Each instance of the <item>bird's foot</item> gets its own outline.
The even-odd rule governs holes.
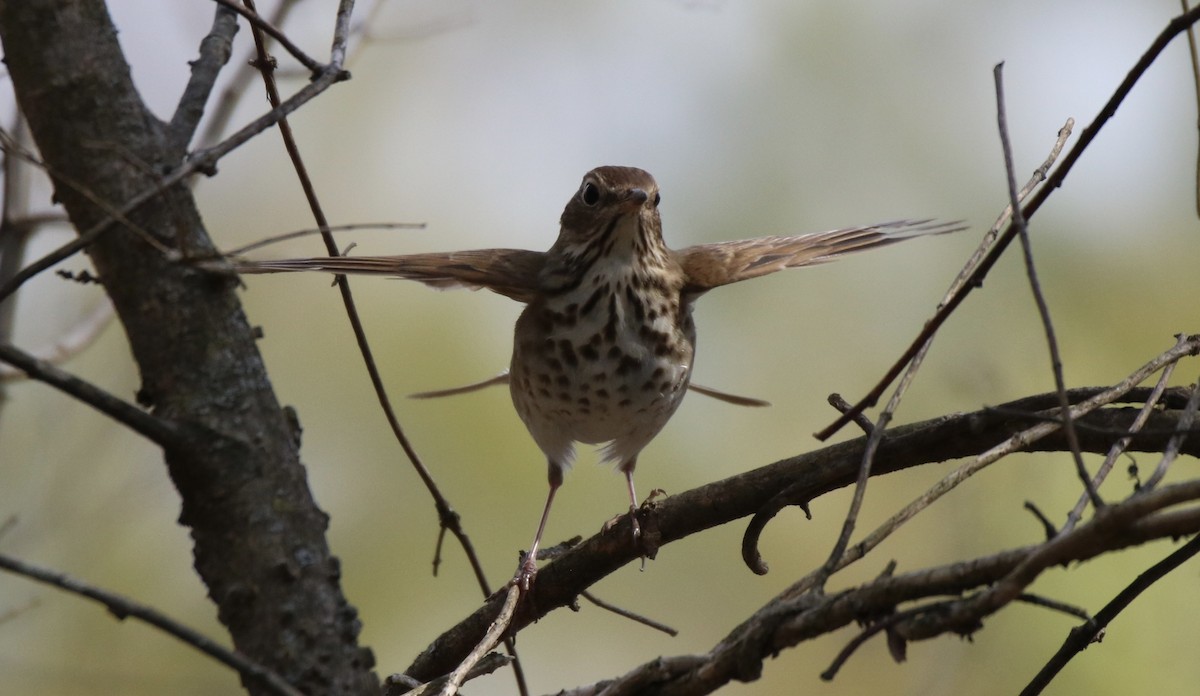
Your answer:
[[[537,576],[538,570],[536,559],[529,554],[524,554],[516,572],[513,578],[510,582],[518,587],[522,593],[527,593],[531,588]]]
[[[650,506],[656,499],[667,497],[667,492],[661,488],[654,488],[642,503],[640,507],[645,507]]]
[[[607,533],[628,517],[630,520],[632,528],[632,538],[635,545],[639,543],[641,536],[641,527],[637,515],[638,509],[631,505],[628,512],[617,515],[605,522],[602,526],[601,533]]]
[[[653,558],[655,553],[646,546],[641,523],[638,516],[639,509],[631,505],[628,512],[616,516],[606,522],[602,527],[601,533],[607,533],[627,517],[630,522],[633,547],[637,548],[641,559],[641,570],[644,571],[647,557]]]

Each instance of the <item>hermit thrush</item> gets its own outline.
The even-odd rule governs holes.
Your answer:
[[[317,270],[338,273],[376,274],[416,280],[437,287],[483,287],[526,304],[515,326],[513,352],[507,379],[515,409],[548,461],[549,491],[535,538],[518,571],[518,581],[526,588],[536,572],[537,552],[554,497],[574,456],[574,443],[603,444],[602,459],[614,462],[625,475],[632,514],[638,505],[632,477],[639,454],[674,414],[690,385],[696,335],[691,306],[699,296],[716,287],[785,269],[830,261],[845,254],[922,235],[943,233],[962,228],[928,220],[902,221],[795,236],[777,236],[693,246],[674,251],[662,239],[658,184],[645,170],[625,167],[598,167],[587,174],[562,213],[559,236],[548,252],[498,249],[376,257],[340,257],[240,262],[237,270],[244,273]],[[737,402],[737,398],[697,387],[698,391]],[[504,375],[471,388],[506,381]],[[632,515],[636,537],[638,517]]]

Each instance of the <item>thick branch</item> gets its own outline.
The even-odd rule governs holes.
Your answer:
[[[797,505],[854,482],[865,443],[865,437],[790,458],[670,497],[642,512],[643,535],[656,538],[661,546],[706,529],[750,515],[772,502],[780,491],[790,489]],[[872,474],[876,476],[925,464],[979,454],[1049,415],[1032,409],[1050,409],[1058,398],[1053,394],[1032,397],[1000,407],[893,428],[883,439]],[[579,544],[539,571],[537,582],[513,624],[516,631],[553,610],[571,603],[580,592],[625,564],[640,558],[641,549],[633,546],[627,520]],[[405,670],[408,675],[424,682],[450,671],[477,642],[498,610],[499,599],[494,597],[472,615],[440,637]],[[1139,412],[1137,408],[1109,407],[1076,421],[1083,451],[1103,453],[1126,432]],[[1165,409],[1152,416],[1144,431],[1133,438],[1130,448],[1140,451],[1161,451],[1174,431],[1187,396],[1183,390],[1170,390],[1164,398]],[[1064,451],[1067,443],[1059,432],[1027,445],[1026,451]],[[1072,403],[1097,393],[1094,388],[1068,391]],[[1185,445],[1190,456],[1200,456],[1200,438],[1190,438]],[[1134,403],[1149,396],[1149,389],[1136,389],[1125,400]]]
[[[179,182],[159,189],[161,173],[180,170],[180,149],[171,146],[167,126],[151,115],[135,89],[102,0],[0,0],[0,39],[19,104],[55,183],[56,194],[77,230],[92,229],[145,191],[161,191],[94,240],[88,250],[124,328],[143,380],[138,399],[159,418],[189,432],[220,433],[210,441],[165,447],[166,464],[183,502],[180,520],[191,528],[197,568],[238,651],[278,673],[305,693],[342,694],[378,692],[371,653],[356,644],[359,622],[338,586],[339,567],[324,537],[328,517],[314,505],[298,455],[296,434],[272,392],[250,327],[236,298],[234,282],[172,262],[173,256],[214,251],[189,190]],[[263,692],[262,684],[247,678],[251,692]],[[151,237],[132,234],[132,225]]]

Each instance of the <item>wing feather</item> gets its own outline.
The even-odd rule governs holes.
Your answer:
[[[828,262],[857,251],[883,246],[920,236],[948,233],[965,229],[959,222],[942,223],[930,220],[901,220],[864,227],[847,228],[796,236],[774,236],[693,246],[678,250],[675,254],[688,279],[683,291],[697,295],[719,286],[765,275],[786,269]]]
[[[465,287],[473,289],[484,288],[522,302],[530,302],[536,293],[538,278],[545,259],[545,253],[516,249],[483,249],[466,251],[388,256],[341,256],[257,261],[239,260],[234,265],[239,273],[261,273],[321,271],[339,274],[355,274],[378,275],[418,281],[435,288]]]

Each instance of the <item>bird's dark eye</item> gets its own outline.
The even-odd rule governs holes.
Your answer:
[[[657,208],[660,203],[661,199],[661,195],[660,194],[656,192],[653,202],[653,206]]]
[[[584,183],[581,189],[580,196],[581,201],[586,205],[590,207],[596,205],[600,199],[600,190],[593,182],[589,181]]]

